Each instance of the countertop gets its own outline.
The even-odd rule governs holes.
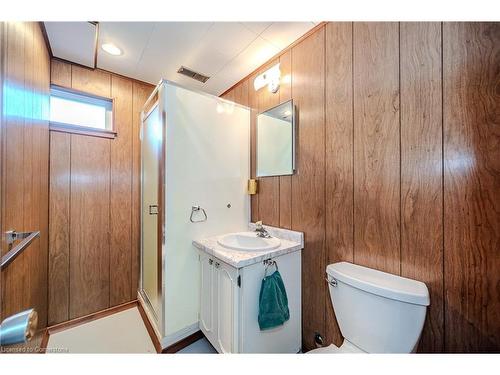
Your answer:
[[[263,260],[301,250],[303,247],[303,233],[280,228],[277,228],[264,225],[264,227],[269,233],[273,237],[280,239],[281,243],[279,247],[275,249],[267,251],[239,251],[226,248],[218,244],[217,240],[226,233],[208,238],[197,240],[193,240],[193,245],[200,250],[205,252],[236,268],[240,268],[263,261]],[[248,231],[255,231],[255,224],[250,223]]]

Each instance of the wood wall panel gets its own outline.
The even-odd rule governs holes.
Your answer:
[[[259,207],[258,220],[261,220],[265,224],[273,226],[279,226],[280,221],[279,188],[279,183],[280,177],[258,177],[258,189],[261,194],[259,197]],[[256,92],[256,109],[257,115],[279,104],[279,94],[272,94],[266,87]],[[266,70],[278,63],[278,59],[271,61],[260,69],[257,73],[257,75],[261,74]]]
[[[89,178],[98,180],[109,189],[109,193],[101,197],[100,205],[105,203],[96,214],[100,220],[104,220],[104,215],[108,216],[108,242],[101,250],[100,258],[96,260],[101,268],[105,268],[106,258],[109,263],[107,270],[102,272],[101,279],[94,275],[95,263],[89,258],[94,255],[86,248],[80,250],[80,243],[75,243],[72,238],[69,247],[69,264],[80,263],[80,268],[76,270],[71,267],[67,276],[72,283],[58,287],[56,283],[50,283],[50,294],[57,297],[68,287],[71,312],[68,316],[68,308],[62,304],[54,304],[51,308],[51,318],[53,322],[61,322],[74,317],[78,317],[87,312],[85,299],[97,298],[96,304],[87,306],[89,311],[110,307],[135,299],[139,283],[140,228],[140,114],[143,104],[152,91],[154,86],[103,71],[88,69],[59,60],[52,59],[52,83],[95,95],[114,98],[114,128],[117,133],[116,139],[100,139],[108,144],[107,163],[103,160],[96,161],[93,169],[89,170]],[[89,153],[96,153],[103,143],[91,136],[71,134],[71,155],[78,151],[73,150],[75,143],[81,146],[85,140]],[[74,203],[76,193],[72,188],[85,189],[84,181],[79,179],[78,174],[70,165],[63,165],[59,173],[66,173],[71,180],[70,201]],[[102,229],[97,221],[85,219],[88,227],[80,229],[74,221],[70,222],[71,233],[81,231],[101,233]],[[50,257],[51,278],[60,278],[57,258]],[[54,242],[51,246],[51,253],[56,254],[67,251],[62,242]],[[72,204],[70,216],[78,215],[81,206]],[[82,280],[85,273],[89,274],[91,281],[87,288]],[[57,222],[57,216],[62,212],[51,211],[51,221]],[[56,206],[57,195],[51,195],[51,205]],[[73,302],[77,298],[84,300],[81,304]],[[56,179],[55,172],[51,170],[51,179]],[[77,284],[73,282],[75,278],[80,280]],[[53,131],[52,137],[59,133]],[[107,181],[100,181],[107,177]]]
[[[71,88],[72,86],[72,80],[71,65],[56,59],[52,59],[51,64],[51,75],[50,79],[52,84],[64,87]]]
[[[37,50],[38,54],[36,59],[38,62],[39,93],[42,93],[38,97],[41,107],[39,121],[39,132],[36,139],[41,142],[40,153],[38,160],[41,178],[40,190],[40,229],[41,233],[40,242],[40,251],[39,256],[41,260],[39,264],[39,269],[44,271],[40,273],[39,283],[41,290],[40,296],[46,300],[45,317],[42,315],[40,327],[41,328],[48,324],[48,258],[49,236],[49,164],[50,142],[49,122],[50,114],[50,58],[49,51],[45,43],[45,39],[41,31],[37,33],[38,42],[36,42]]]
[[[97,69],[90,69],[77,65],[71,64],[71,87],[76,90],[99,96],[104,97],[111,97],[111,73]]]
[[[239,85],[237,86],[236,86],[230,91],[221,96],[223,99],[231,101],[235,101],[235,94],[238,89],[239,89],[240,85]]]
[[[24,227],[24,189],[19,187],[16,181],[23,180],[23,176],[20,172],[23,168],[23,154],[19,151],[24,149],[23,131],[25,111],[24,96],[25,62],[25,24],[16,22],[6,22],[5,91],[4,105],[5,111],[4,117],[5,121],[4,129],[5,141],[4,146],[2,183],[3,183],[4,202],[2,215],[4,215],[2,232],[13,229],[19,231]],[[27,270],[26,261],[27,253],[25,252],[3,272],[4,281],[3,286],[3,315],[8,316],[18,312],[25,306],[23,298],[24,292],[27,288]],[[3,251],[7,251],[6,246]]]
[[[251,110],[250,123],[250,170],[251,178],[256,179],[256,118],[258,113],[257,106],[257,95],[255,91],[253,86],[253,82],[257,74],[254,74],[249,78],[248,83],[248,104]],[[259,182],[258,184],[257,189],[257,194],[251,196],[251,221],[254,222],[261,220],[259,213],[259,197],[263,195],[260,190]]]
[[[325,264],[343,259],[424,281],[430,290],[431,301],[419,348],[420,352],[499,352],[500,328],[498,287],[500,263],[499,175],[500,146],[498,128],[499,42],[499,23],[386,23],[354,24],[328,23],[326,27],[325,117],[325,221],[326,253],[323,261],[310,249],[311,224],[305,224],[306,248],[303,253],[303,267],[323,276]],[[302,303],[306,312],[303,316],[304,351],[315,347],[311,338],[317,330],[326,338],[326,343],[341,341],[327,290],[305,277]],[[287,56],[292,50],[291,95],[298,105],[300,121],[304,122],[304,112],[320,111],[324,103],[320,100],[314,105],[317,69],[321,69],[321,58],[309,51],[316,61],[315,69],[295,69],[305,64],[295,61],[293,50],[306,50],[314,34],[317,39],[324,31],[320,26],[312,35],[303,38],[279,56],[285,77]],[[303,228],[295,223],[304,216],[295,205],[306,199],[320,199],[321,193],[297,188],[297,181],[302,181],[300,168],[292,178],[292,228]],[[311,175],[319,174],[314,157],[319,151],[305,153],[302,145],[297,156],[299,164],[315,170]],[[252,220],[259,216],[259,200],[268,200],[260,190],[252,199]],[[304,142],[304,124],[299,124],[299,143],[315,143],[315,135],[307,134]],[[282,220],[283,202],[288,198],[280,180],[280,226],[287,227]],[[248,82],[250,102],[255,104],[256,96],[251,88],[255,73],[243,80]],[[311,310],[324,297],[325,315]],[[306,91],[295,92],[300,80],[309,81]],[[290,88],[283,84],[279,96],[288,97]],[[251,152],[255,154],[255,139],[252,139]],[[351,213],[355,204],[357,208],[356,216]],[[318,238],[321,230],[313,232]]]
[[[353,29],[354,117],[354,237],[355,248],[354,261],[358,264],[395,274],[400,274],[400,145],[399,122],[399,27],[397,23],[355,23]]]
[[[44,328],[47,323],[47,223],[48,219],[46,201],[48,185],[47,173],[48,167],[48,96],[49,58],[40,27],[38,23],[22,22],[6,22],[1,24],[3,36],[2,53],[5,65],[0,73],[2,77],[4,101],[2,107],[2,188],[2,224],[1,233],[7,230],[26,231],[40,230],[40,235],[2,274],[2,294],[1,315],[5,317],[31,307],[35,308],[39,315],[39,328]],[[8,250],[4,243],[2,247],[3,254]]]
[[[500,23],[444,23],[443,31],[444,165],[444,218],[445,240],[445,351],[450,352],[500,352],[500,347],[500,126],[500,98],[498,88],[500,84]]]
[[[291,229],[292,223],[292,180],[291,176],[279,176],[279,226],[283,228]],[[292,99],[292,84],[291,80],[292,76],[291,55],[291,50],[289,50],[279,57],[280,67],[282,78],[280,85],[280,89],[278,93],[280,104]]]
[[[110,174],[110,139],[71,134],[71,173],[70,222],[70,319],[92,313],[109,307],[110,297]]]
[[[431,303],[421,341],[420,347],[429,352],[439,352],[443,351],[443,230],[442,218],[443,212],[442,185],[442,101],[441,78],[442,71],[441,23],[401,23],[400,37],[401,41],[400,63],[401,99],[401,276],[424,281],[430,290]]]
[[[69,300],[70,292],[69,288],[70,232],[70,186],[71,166],[70,141],[71,135],[67,133],[51,132],[50,141],[50,200],[49,213],[50,217],[49,230],[49,272],[49,285],[48,304],[49,326],[69,320]]]
[[[23,217],[23,228],[31,228],[38,227],[38,220],[39,220],[37,207],[39,200],[39,191],[37,188],[40,183],[39,168],[34,168],[34,157],[38,157],[39,151],[39,142],[34,143],[33,137],[36,124],[34,117],[35,87],[34,76],[35,64],[34,57],[35,53],[34,46],[34,23],[25,23],[24,28],[24,96],[23,100],[24,110],[23,145],[23,166],[22,173],[18,178],[21,183],[23,191],[23,212],[21,216]],[[38,262],[39,245],[39,241],[37,238],[30,246],[31,256],[24,257],[25,263],[25,267],[24,271],[26,283],[22,297],[23,305],[27,305],[32,301],[36,301],[38,292],[34,283],[36,280],[36,275],[32,273]]]
[[[232,100],[237,103],[245,106],[249,106],[249,88],[248,81],[245,81],[240,84],[233,90],[231,91],[234,95],[233,94]]]
[[[292,48],[292,70],[293,74],[292,87],[295,102],[298,108],[297,171],[292,178],[292,229],[304,232],[305,246],[302,252],[302,294],[304,298],[302,305],[302,320],[303,340],[305,347],[309,349],[315,347],[314,338],[315,331],[324,334],[325,328],[325,298],[326,286],[324,281],[325,257],[325,133],[324,103],[325,73],[324,60],[325,32],[323,28]],[[261,196],[258,203],[263,202]]]
[[[111,232],[110,255],[111,266],[110,271],[110,305],[114,306],[134,299],[136,295],[131,293],[130,285],[132,266],[132,169],[132,163],[133,101],[133,83],[128,79],[113,75],[112,80],[112,96],[114,100],[114,130],[119,134],[111,143],[111,175],[110,228]]]
[[[255,77],[279,62],[282,75],[291,78],[291,51],[289,51],[278,58],[268,62],[265,66],[261,67],[250,79],[243,81],[234,87],[223,96],[226,99],[250,106],[252,110],[251,119],[251,176],[255,179],[256,169],[256,149],[255,145],[256,139],[256,119],[259,114],[290,99],[291,99],[291,80],[285,80],[281,82],[281,87],[278,93],[270,93],[265,87],[256,92],[253,87],[253,81]],[[282,176],[280,177],[262,177],[258,178],[258,188],[259,194],[251,197],[252,216],[252,221],[262,220],[264,224],[275,226],[280,226],[286,228],[291,228],[291,176]],[[248,97],[246,104],[241,99],[241,93],[246,89]],[[259,205],[259,197],[262,199]]]
[[[326,264],[342,261],[354,262],[353,216],[353,133],[354,129],[353,116],[352,27],[352,23],[327,23],[326,28],[326,165],[326,197],[325,201],[326,215]],[[326,323],[325,331],[327,341],[341,346],[342,337],[338,328],[330,298],[329,292],[325,294],[326,306]]]
[[[230,91],[225,95],[221,96],[222,98],[245,106],[249,106],[249,88],[247,79],[236,86]]]

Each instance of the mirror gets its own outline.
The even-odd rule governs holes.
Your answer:
[[[256,161],[256,177],[288,175],[293,174],[295,167],[295,109],[292,99],[266,111],[257,116],[256,145],[257,150]]]

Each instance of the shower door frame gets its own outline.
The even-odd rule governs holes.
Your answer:
[[[140,267],[139,288],[138,293],[145,304],[145,308],[154,321],[153,322],[160,340],[165,336],[165,316],[164,312],[165,288],[163,288],[164,272],[165,225],[165,187],[166,175],[165,170],[166,132],[166,116],[162,99],[161,81],[146,101],[141,112],[141,123],[140,136],[141,144],[140,195],[141,199],[140,210]],[[159,121],[161,122],[162,136],[159,153],[158,174],[158,192],[157,249],[157,292],[160,297],[158,316],[144,289],[143,280],[144,251],[143,246],[143,153],[144,123],[154,111],[158,107]],[[148,104],[153,101],[152,105]]]

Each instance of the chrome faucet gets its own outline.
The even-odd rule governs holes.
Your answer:
[[[259,237],[266,238],[271,238],[271,236],[265,228],[263,227],[262,222],[263,221],[257,221],[256,223],[256,227],[255,232],[257,232],[257,236]]]

